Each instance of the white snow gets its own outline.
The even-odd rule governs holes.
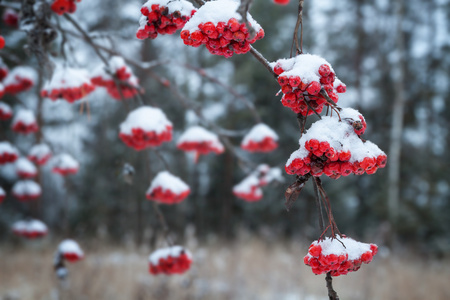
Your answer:
[[[198,126],[195,126],[188,128],[180,137],[177,143],[177,145],[179,145],[185,142],[198,142],[196,143],[208,142],[210,143],[212,147],[219,149],[219,151],[223,151],[224,147],[220,141],[217,135],[214,133],[205,129],[205,128]]]
[[[87,70],[70,68],[61,66],[57,66],[53,74],[53,78],[46,83],[43,88],[44,90],[48,90],[49,93],[54,89],[70,88],[79,87],[83,85],[83,84],[87,84],[91,85],[89,75]]]
[[[143,106],[136,109],[129,113],[126,119],[120,126],[120,133],[128,135],[132,135],[132,130],[135,128],[139,128],[143,130],[148,132],[153,131],[159,134],[167,130],[168,126],[172,127],[172,123],[169,121],[164,113],[161,109],[148,106]]]
[[[2,187],[0,185],[0,198],[1,198],[6,196],[6,193]]]
[[[18,197],[25,196],[38,196],[42,193],[41,188],[39,184],[31,180],[20,180],[15,183],[12,188],[12,193],[16,196],[20,196]]]
[[[146,193],[147,194],[151,194],[154,189],[158,187],[161,187],[163,191],[168,190],[169,190],[176,194],[180,194],[186,191],[190,190],[189,186],[183,181],[180,178],[173,175],[167,171],[163,171],[158,173],[156,177],[153,179],[149,188]]]
[[[17,172],[19,173],[23,173],[34,174],[33,176],[35,176],[37,173],[37,169],[33,163],[29,160],[27,158],[21,157],[20,158],[16,160],[15,164]]]
[[[258,174],[259,176],[260,182],[263,182],[264,184],[268,184],[273,181],[284,182],[284,179],[282,175],[282,170],[279,168],[275,167],[271,168],[266,164],[262,164],[257,167],[257,168],[253,174]]]
[[[149,255],[149,262],[153,265],[158,265],[161,258],[166,260],[169,256],[173,258],[179,257],[183,252],[184,252],[189,259],[193,258],[192,257],[192,254],[186,249],[181,246],[173,246],[171,247],[158,249]]]
[[[70,239],[66,239],[61,242],[58,247],[58,251],[63,254],[69,253],[73,253],[81,257],[85,256],[82,250],[76,241]]]
[[[19,155],[17,148],[11,144],[11,143],[7,141],[2,141],[4,142],[0,142],[0,155],[2,155],[6,153],[11,154],[13,154],[17,156]]]
[[[19,110],[18,110],[14,117],[12,122],[12,126],[13,126],[18,123],[21,122],[25,125],[31,125],[36,123],[36,119],[34,114],[33,111],[26,109],[21,109]]]
[[[340,255],[344,255],[348,254],[348,260],[356,260],[360,258],[362,254],[368,251],[371,251],[370,244],[358,242],[348,237],[338,238],[331,239],[330,237],[326,237],[323,241],[315,241],[311,244],[320,245],[322,249],[322,255],[326,256],[332,254],[339,256]]]
[[[273,139],[274,141],[278,141],[278,136],[275,131],[265,124],[261,123],[260,123],[252,127],[252,128],[244,137],[240,145],[244,145],[250,142],[250,141],[259,142],[263,141],[264,139],[268,137]]]
[[[29,220],[27,224],[27,226],[26,231],[29,233],[45,233],[48,231],[47,227],[42,221],[38,220]]]
[[[132,75],[132,70],[126,65],[125,61],[122,57],[118,56],[112,56],[108,62],[108,66],[102,65],[99,66],[92,71],[90,77],[92,78],[96,77],[100,77],[105,80],[113,80],[112,74],[114,74],[120,69],[125,66],[125,73]]]
[[[32,147],[29,151],[28,153],[28,157],[32,157],[38,160],[40,160],[52,154],[50,147],[46,144],[42,143],[41,144],[37,144],[33,146]]]
[[[27,226],[28,225],[26,221],[15,221],[17,222],[13,223],[12,227],[11,227],[14,232],[18,234],[22,234],[26,232]]]
[[[253,174],[251,174],[245,178],[238,184],[233,187],[233,193],[239,193],[248,194],[252,193],[256,195],[261,195],[262,197],[262,191],[259,187],[260,182],[258,178]]]
[[[53,168],[57,168],[62,170],[73,169],[78,169],[79,165],[78,161],[74,159],[71,155],[66,153],[62,153],[54,157],[51,164]]]
[[[198,30],[198,25],[202,23],[211,22],[216,26],[219,22],[223,22],[227,23],[232,17],[239,21],[241,20],[241,15],[235,11],[239,8],[239,2],[231,0],[217,0],[215,1],[209,1],[199,8],[198,10],[192,17],[185,25],[182,30],[188,30],[191,32]],[[252,17],[248,12],[247,14],[247,19],[255,30],[257,32],[262,28]]]
[[[3,114],[7,115],[12,114],[12,110],[10,106],[7,104],[3,102],[0,102],[0,112]],[[0,82],[0,93],[1,95],[2,86]]]
[[[292,58],[286,59],[281,59],[277,61],[270,64],[273,68],[276,64],[280,64],[284,72],[278,76],[299,76],[304,83],[308,84],[314,81],[319,82],[321,77],[318,71],[321,65],[325,64],[329,66],[331,71],[334,73],[334,71],[330,63],[329,63],[323,58],[317,55],[307,54],[301,54]]]
[[[11,70],[3,82],[3,85],[6,86],[19,84],[21,80],[26,79],[27,79],[35,83],[37,79],[37,74],[35,70],[29,67],[25,66],[18,66]]]
[[[144,3],[142,7],[147,7],[151,12],[151,5],[156,4],[167,7],[168,9],[168,13],[171,14],[175,12],[175,11],[179,11],[182,16],[190,16],[193,9],[194,11],[195,9],[191,2],[183,0],[151,0]]]

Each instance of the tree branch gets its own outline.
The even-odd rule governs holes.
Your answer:
[[[328,290],[328,292],[329,300],[339,300],[339,296],[337,295],[336,291],[334,291],[332,284],[332,279],[331,274],[329,271],[326,275],[326,286]]]

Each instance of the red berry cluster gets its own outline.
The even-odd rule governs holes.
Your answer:
[[[17,149],[8,142],[0,142],[0,165],[14,162],[18,159],[19,155]]]
[[[36,75],[34,70],[30,68],[26,67],[16,67],[10,72],[6,72],[7,76],[4,80],[3,83],[5,89],[5,93],[14,94],[14,95],[21,92],[25,91],[31,88],[34,84],[35,77]],[[0,67],[0,77],[4,71]]]
[[[342,251],[332,252],[334,251],[324,251],[320,241],[314,241],[309,248],[308,253],[304,258],[304,263],[312,268],[312,272],[317,275],[330,272],[332,276],[336,276],[345,275],[351,272],[359,270],[362,263],[369,264],[378,251],[378,247],[374,244],[365,244],[354,241],[356,243],[366,245],[364,252],[360,252],[355,255],[347,253],[349,249],[345,249]],[[342,241],[348,247],[345,241],[349,238],[343,238]]]
[[[30,201],[38,199],[41,195],[42,191],[40,186],[35,182],[30,180],[22,180],[15,183],[12,189],[12,195],[20,201]]]
[[[48,234],[47,226],[43,223],[41,221],[35,220],[30,220],[28,221],[19,221],[14,224],[12,228],[12,230],[15,235],[24,237],[30,239],[40,238]]]
[[[213,152],[217,154],[223,153],[224,149],[220,147],[216,147],[215,143],[211,141],[184,141],[184,142],[177,144],[177,148],[184,151],[194,151],[198,153],[199,154],[205,155],[211,152]]]
[[[381,154],[376,157],[367,157],[360,161],[349,162],[352,155],[350,151],[336,151],[328,142],[324,141],[320,142],[315,139],[311,139],[306,142],[304,146],[308,153],[307,157],[294,159],[284,167],[288,174],[295,175],[304,175],[308,173],[314,176],[320,176],[324,174],[331,178],[336,179],[342,176],[347,176],[353,173],[356,175],[361,175],[365,173],[372,174],[376,172],[378,168],[385,168],[387,157],[385,154]]]
[[[151,191],[152,192],[146,194],[146,198],[149,200],[153,200],[161,203],[168,204],[176,204],[181,202],[190,194],[190,190],[187,190],[180,193],[175,193],[169,189],[164,189],[164,188],[160,186],[155,188]]]
[[[337,93],[344,93],[347,87],[337,79],[330,65],[323,59],[317,56],[306,54],[302,54],[291,59],[278,61],[273,67],[274,72],[278,75],[278,79],[283,95],[281,101],[284,106],[289,108],[296,113],[299,113],[304,116],[313,115],[315,110],[318,114],[322,112],[324,105],[328,105],[325,97],[320,93],[323,88],[333,102],[337,103],[339,99]]]
[[[75,174],[78,172],[78,168],[70,168],[58,167],[56,166],[52,168],[52,172],[55,173],[59,174],[63,176],[65,176]]]
[[[0,49],[3,49],[5,46],[5,41],[4,37],[0,35]]]
[[[32,147],[29,152],[27,158],[31,161],[38,165],[42,165],[46,164],[51,157],[52,155],[51,149],[45,144],[39,144]]]
[[[63,15],[65,13],[74,13],[76,10],[76,2],[80,2],[82,0],[56,0],[52,3],[51,7],[52,11],[59,15]]]
[[[89,83],[85,83],[78,87],[67,87],[55,88],[50,90],[44,89],[40,92],[42,97],[47,97],[54,101],[61,99],[65,99],[67,102],[72,103],[85,97],[90,93],[95,90],[95,86]]]
[[[264,37],[264,30],[261,28],[252,38],[245,23],[240,23],[237,19],[233,18],[225,22],[218,22],[216,25],[212,22],[202,23],[198,25],[198,30],[191,32],[188,30],[183,30],[181,33],[181,37],[186,45],[197,47],[203,44],[205,44],[210,53],[216,55],[221,55],[227,58],[232,57],[234,53],[239,54],[247,53],[250,49],[250,45],[256,41]]]
[[[84,256],[79,254],[80,253],[72,252],[66,252],[64,253],[63,254],[63,258],[68,261],[72,263],[74,263],[84,258]]]
[[[103,76],[98,76],[91,78],[91,82],[95,85],[100,86],[106,88],[108,93],[112,98],[117,100],[128,99],[133,97],[138,94],[140,89],[138,85],[138,81],[136,77],[132,74],[128,66],[124,65],[117,69],[113,72],[113,76],[119,81],[117,85],[113,77],[108,74],[107,78]]]
[[[131,135],[120,133],[119,136],[126,145],[135,149],[136,150],[142,150],[148,147],[156,147],[161,145],[162,143],[172,141],[172,126],[168,125],[165,131],[158,133],[154,131],[145,131],[140,128],[133,128]]]
[[[241,191],[233,189],[233,193],[235,196],[248,202],[255,202],[260,200],[263,198],[263,194],[261,188],[258,186],[251,186],[249,190],[245,191]]]
[[[274,150],[278,147],[278,142],[273,139],[273,138],[269,137],[265,137],[263,140],[259,141],[255,141],[251,140],[249,141],[245,144],[241,145],[241,148],[250,152],[270,152]]]
[[[190,2],[179,0],[177,1],[168,1],[167,6],[156,4],[151,4],[148,1],[141,9],[142,16],[140,21],[141,25],[136,33],[137,39],[145,39],[149,38],[152,39],[156,38],[158,34],[172,34],[181,29],[196,11]],[[176,5],[177,9],[181,3],[182,11],[170,9],[172,5]]]
[[[17,28],[19,24],[19,17],[16,11],[12,9],[6,9],[3,14],[3,22],[7,25],[11,27]]]
[[[0,120],[7,120],[11,118],[13,113],[12,114],[12,110],[9,105],[5,104],[7,103],[0,102]],[[1,96],[1,89],[0,91],[0,98]]]
[[[12,129],[15,132],[22,134],[28,134],[36,132],[39,130],[37,123],[27,123],[20,120],[19,120],[13,124]]]
[[[167,256],[162,256],[157,259],[157,263],[154,262],[155,259],[150,258],[149,267],[149,272],[154,275],[163,274],[169,275],[176,274],[182,274],[186,272],[190,268],[192,261],[191,255],[184,249],[175,255],[168,254]],[[152,257],[153,253],[150,257]]]
[[[0,57],[0,81],[4,81],[2,80],[5,79],[9,72],[9,70],[7,66],[3,62]],[[3,91],[4,87],[4,85],[2,88]]]

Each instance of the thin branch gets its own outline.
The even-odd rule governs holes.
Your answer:
[[[322,209],[321,200],[320,202],[320,197],[316,180],[314,178],[313,184],[315,196],[315,200],[318,211],[319,219],[319,228],[321,233],[325,232],[324,231],[324,219]]]
[[[173,242],[170,237],[169,232],[169,228],[167,224],[166,220],[162,212],[159,207],[159,204],[153,201],[153,207],[158,217],[160,223],[162,227],[165,239],[169,246],[173,246]]]
[[[302,49],[303,39],[303,22],[302,18],[303,10],[303,6],[304,0],[299,0],[298,13],[297,21],[296,24],[293,36],[293,44],[291,48],[291,52],[290,57],[292,57],[293,56],[292,49],[295,44],[296,55],[301,54],[303,53]],[[298,33],[300,27],[300,41],[299,43],[298,37]]]
[[[269,63],[269,61],[259,52],[252,46],[250,46],[250,51],[249,51],[265,68],[275,77],[273,78],[277,78],[278,76],[273,70]]]
[[[339,296],[337,295],[336,291],[334,291],[332,284],[332,279],[331,274],[329,271],[326,275],[326,286],[328,290],[328,292],[329,300],[339,300]]]

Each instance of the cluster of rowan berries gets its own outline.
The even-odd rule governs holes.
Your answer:
[[[172,140],[172,123],[167,118],[163,111],[157,108],[147,106],[143,106],[129,113],[125,121],[120,126],[120,131],[119,136],[126,145],[135,149],[136,150],[142,150],[146,148],[160,146],[163,142],[168,142]]]
[[[58,249],[58,253],[66,260],[72,263],[76,262],[84,258],[84,253],[76,241],[70,239],[66,239],[59,244]]]
[[[33,181],[29,180],[20,180],[15,183],[12,188],[12,195],[20,201],[28,201],[35,200],[41,196],[42,191],[40,185]]]
[[[320,176],[324,174],[334,179],[352,174],[358,175],[375,173],[377,169],[385,167],[387,158],[386,154],[382,151],[374,144],[369,141],[362,140],[359,135],[363,133],[366,127],[364,119],[356,110],[348,108],[341,110],[339,117],[322,117],[322,119],[314,123],[311,127],[301,138],[299,142],[301,148],[294,152],[286,164],[285,169],[288,174],[294,175],[305,175],[309,173],[314,176]]]
[[[140,92],[140,89],[137,77],[133,75],[132,71],[125,63],[124,59],[118,56],[114,56],[109,61],[109,66],[100,66],[94,70],[91,79],[92,84],[105,88],[110,96],[114,99],[119,100],[132,98]]]
[[[17,28],[19,24],[19,16],[17,12],[14,9],[8,8],[4,11],[2,18],[3,22],[7,25],[11,27]]]
[[[198,160],[199,155],[205,155],[211,152],[218,154],[224,153],[224,146],[220,141],[217,135],[209,131],[202,127],[198,126],[194,126],[187,129],[180,137],[177,142],[177,148],[184,151],[190,152],[194,152],[196,156],[194,161]]]
[[[248,134],[245,135],[241,143],[241,148],[247,151],[252,152],[270,152],[274,150],[278,147],[278,135],[271,128],[264,124],[261,123],[256,125],[250,130]]]
[[[85,97],[90,93],[95,90],[95,86],[91,83],[87,73],[83,70],[79,70],[70,68],[60,68],[55,71],[52,79],[48,82],[46,84],[41,91],[41,97],[47,97],[54,101],[61,99],[65,99],[67,102],[72,103]]]
[[[70,155],[66,153],[62,153],[54,157],[51,164],[52,166],[52,172],[55,173],[65,176],[78,173],[79,168],[79,164],[77,160],[76,160]]]
[[[13,114],[11,107],[7,104],[3,102],[0,102],[0,120],[7,120],[11,118]],[[1,98],[1,94],[0,92],[0,96]]]
[[[6,193],[2,187],[0,185],[0,203],[2,203],[6,197]]]
[[[140,26],[136,34],[138,39],[148,39],[146,38],[154,39],[160,34],[172,34],[183,27],[190,18],[196,11],[194,6],[190,2],[183,0],[177,0],[161,1],[149,0],[142,6],[141,11],[142,15],[139,22]]]
[[[43,236],[47,235],[48,231],[47,226],[42,222],[38,220],[26,220],[24,221],[18,221],[13,224],[12,229],[13,233],[18,236],[20,236],[31,239],[43,237]]]
[[[272,64],[274,72],[278,75],[278,79],[283,95],[281,101],[283,105],[289,108],[296,113],[299,113],[304,116],[322,112],[324,105],[328,105],[327,99],[321,92],[322,88],[326,92],[331,100],[336,104],[339,98],[337,94],[346,92],[346,87],[336,76],[330,64],[324,59],[318,56],[309,54],[301,54],[297,56],[289,59],[281,59]]]
[[[15,163],[17,175],[21,178],[24,179],[28,179],[33,178],[37,176],[38,171],[34,164],[31,161],[24,157],[20,157],[22,158],[17,159]]]
[[[181,32],[181,37],[186,45],[197,47],[204,44],[211,54],[217,55],[221,55],[227,58],[231,57],[234,53],[239,54],[247,53],[250,49],[250,45],[256,41],[264,37],[264,31],[258,23],[247,12],[247,19],[252,29],[247,28],[248,25],[240,21],[242,17],[236,12],[240,3],[233,1],[224,0],[220,1],[209,1],[199,8],[197,12],[186,24]]]
[[[33,112],[30,110],[26,109],[22,109],[18,111],[17,112],[14,117],[11,125],[13,131],[22,134],[27,134],[37,132],[39,129],[36,119]]]
[[[15,162],[18,158],[19,157],[19,153],[16,147],[15,147],[10,143],[6,141],[2,141],[4,142],[0,142],[0,165]]]
[[[159,249],[152,253],[149,257],[149,272],[154,275],[163,274],[169,275],[176,274],[182,274],[186,272],[190,268],[192,261],[192,256],[188,250],[180,246],[174,246],[167,248]]]
[[[2,67],[0,62],[0,77],[5,76],[2,83],[4,87],[4,92],[15,95],[16,94],[25,91],[29,89],[33,86],[36,81],[36,77],[37,77],[36,73],[32,68],[21,66],[16,67],[9,72],[5,64]]]
[[[54,0],[54,1],[51,5],[51,7],[52,11],[59,15],[63,15],[65,13],[74,13],[76,10],[76,2],[81,2],[81,0]]]
[[[39,144],[32,146],[28,153],[28,159],[38,165],[42,165],[46,164],[51,157],[52,156],[52,152],[49,146],[45,144]]]
[[[190,193],[190,189],[188,185],[179,178],[166,171],[161,172],[155,177],[152,181],[150,186],[146,193],[146,198],[160,203],[167,204],[175,204],[179,203],[185,199]]]
[[[335,276],[346,275],[347,273],[359,270],[362,263],[369,264],[378,251],[378,247],[374,244],[369,244],[358,242],[348,237],[336,238],[328,238],[328,237],[323,240],[315,241],[309,247],[308,253],[304,258],[304,263],[312,268],[312,272],[317,275],[330,272],[331,276]]]

